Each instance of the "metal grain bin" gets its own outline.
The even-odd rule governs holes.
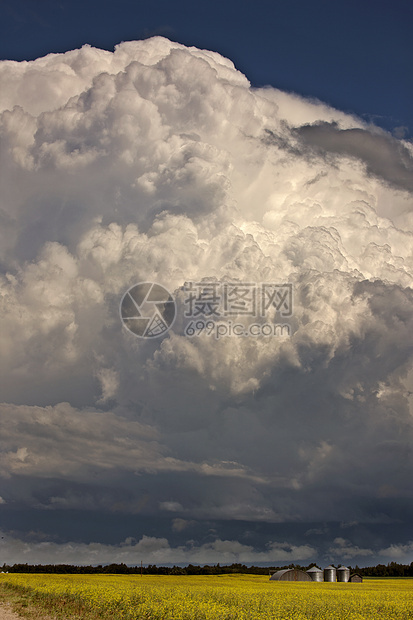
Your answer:
[[[337,581],[340,582],[348,582],[350,578],[350,569],[344,566],[340,566],[337,570]]]
[[[330,565],[324,569],[324,581],[327,582],[336,582],[336,568]]]
[[[308,575],[310,575],[312,581],[317,582],[323,582],[324,578],[322,570],[315,566],[306,571]]]

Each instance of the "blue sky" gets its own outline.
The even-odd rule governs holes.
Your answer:
[[[353,112],[389,130],[404,126],[413,132],[413,40],[411,34],[413,22],[413,4],[407,0],[384,1],[350,0],[344,2],[289,0],[258,0],[254,2],[179,0],[175,2],[160,0],[145,2],[138,0],[120,0],[116,2],[81,0],[3,0],[1,4],[0,55],[2,59],[28,60],[53,52],[61,52],[79,47],[85,43],[111,51],[118,42],[160,34],[183,44],[214,50],[230,58],[255,86],[269,85],[320,99],[341,110]]]

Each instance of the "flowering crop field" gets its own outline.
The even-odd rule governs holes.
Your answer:
[[[193,576],[70,575],[15,574],[0,574],[0,583],[3,591],[16,592],[29,596],[30,601],[63,618],[102,618],[114,620],[316,620],[413,620],[413,579],[369,579],[360,584],[341,583],[271,582],[268,577],[252,575]]]

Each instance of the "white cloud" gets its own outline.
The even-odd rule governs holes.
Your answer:
[[[110,399],[115,397],[119,386],[119,382],[118,373],[116,370],[108,368],[100,368],[97,372],[97,377],[101,384],[102,396],[98,403],[103,403]]]
[[[356,558],[365,558],[369,557],[374,556],[374,550],[366,548],[361,548],[358,546],[353,544],[349,541],[340,537],[336,537],[333,542],[335,544],[328,549],[328,553],[329,557],[333,560],[353,560]]]
[[[410,541],[406,544],[392,544],[388,547],[380,550],[379,553],[383,556],[397,562],[402,563],[410,562],[413,555],[413,542]]]
[[[183,531],[195,523],[194,521],[182,519],[183,518],[177,518],[172,520],[172,530],[176,532],[179,532]]]
[[[413,248],[412,144],[387,135],[327,105],[270,89],[253,89],[227,58],[157,38],[120,44],[113,53],[87,47],[26,63],[1,63],[0,70],[3,165],[1,313],[4,390],[1,453],[4,476],[31,478],[32,485],[15,484],[14,496],[44,508],[86,506],[156,514],[173,510],[177,519],[208,518],[275,522],[305,519],[369,520],[394,518],[391,497],[411,498],[412,420],[408,407],[408,383],[413,337]],[[295,289],[290,338],[189,338],[184,335],[184,282],[203,280],[292,283]],[[141,281],[158,281],[175,295],[179,312],[172,331],[162,341],[140,341],[121,328],[119,300],[130,286]],[[51,476],[60,480],[61,488],[44,488]],[[150,498],[143,489],[145,477],[150,477]]]
[[[160,509],[163,510],[170,512],[181,512],[183,509],[183,507],[179,502],[171,501],[160,502]]]

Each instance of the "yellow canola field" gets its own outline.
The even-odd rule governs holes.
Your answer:
[[[290,582],[270,582],[268,577],[251,575],[193,576],[60,575],[22,574],[0,574],[0,584],[30,593],[30,598],[50,611],[63,613],[65,618],[72,614],[85,618],[109,618],[113,620],[316,620],[413,620],[413,579],[366,579],[362,584]]]

